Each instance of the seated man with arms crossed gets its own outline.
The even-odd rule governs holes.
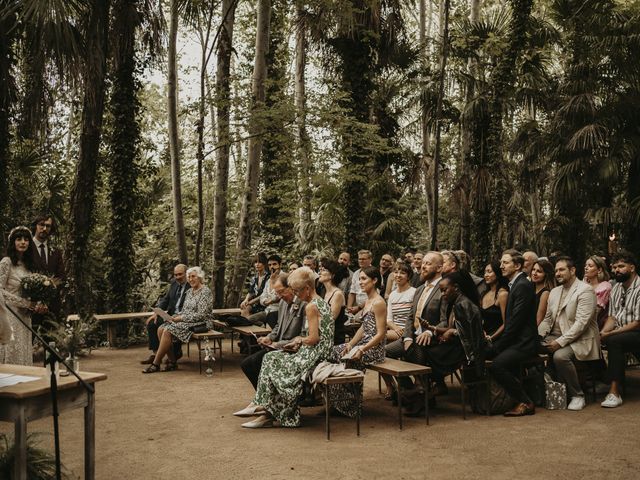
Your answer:
[[[579,382],[575,361],[591,361],[600,359],[600,348],[599,335],[596,319],[596,298],[594,290],[587,284],[576,278],[576,270],[574,262],[570,257],[557,257],[555,268],[555,277],[559,286],[552,289],[549,295],[548,306],[544,319],[538,327],[538,333],[544,340],[547,350],[552,356],[558,379],[567,385],[567,392],[571,400],[567,408],[574,411],[581,410],[585,407],[584,393]]]
[[[166,294],[158,300],[156,307],[165,311],[171,316],[180,313],[186,296],[187,291],[190,287],[186,276],[187,266],[183,264],[179,264],[174,267],[174,277]],[[142,365],[148,365],[152,363],[159,346],[158,331],[158,327],[164,323],[164,320],[155,313],[146,319],[146,324],[149,340],[149,348],[153,353],[146,359],[140,362]],[[182,357],[182,350],[181,343],[175,342],[173,346],[176,360]]]
[[[295,337],[300,335],[301,330],[304,323],[306,302],[300,301],[294,294],[287,281],[288,273],[280,273],[276,279],[274,286],[275,291],[279,298],[277,322],[274,329],[266,336],[258,338],[257,343],[265,347],[269,345],[278,345],[282,346],[288,343]],[[264,355],[272,349],[267,348],[262,348],[257,352],[250,355],[243,360],[241,364],[241,368],[255,389],[257,385]]]
[[[631,352],[637,355],[640,354],[640,278],[637,272],[638,264],[636,258],[628,252],[621,252],[614,255],[612,259],[612,270],[616,283],[611,292],[609,307],[609,315],[600,333],[602,341],[607,345],[608,355],[608,376],[611,381],[609,393],[601,404],[602,407],[613,408],[623,405],[620,393],[620,387],[625,378],[626,358],[626,353]]]

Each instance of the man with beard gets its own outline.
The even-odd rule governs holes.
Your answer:
[[[61,309],[59,291],[63,286],[65,278],[65,272],[62,252],[52,246],[50,241],[52,236],[56,235],[56,224],[52,216],[47,214],[43,214],[36,217],[32,223],[33,243],[34,247],[32,250],[33,265],[35,270],[52,278],[58,289],[56,296],[48,306],[50,315],[32,314],[32,325],[35,327],[43,324],[45,318],[54,318],[60,315]]]
[[[587,284],[576,278],[576,269],[574,261],[568,257],[560,257],[556,260],[555,276],[558,286],[554,288],[550,292],[546,314],[538,329],[538,333],[544,340],[546,349],[552,356],[554,366],[559,380],[566,385],[570,402],[567,408],[574,411],[582,410],[585,406],[584,392],[581,388],[575,364],[576,361],[590,361],[599,360],[600,356],[599,334],[596,319],[596,298],[594,290]]]
[[[338,286],[342,291],[346,300],[348,298],[351,286],[352,278],[354,272],[349,268],[350,264],[350,253],[344,251],[339,254],[337,262],[343,266],[347,269],[347,276],[342,280]]]
[[[386,356],[392,358],[403,358],[407,361],[424,365],[426,364],[426,358],[423,353],[423,347],[429,344],[432,332],[427,328],[439,325],[442,319],[446,319],[446,302],[441,300],[441,293],[438,286],[442,276],[443,256],[438,252],[431,251],[425,254],[421,267],[421,277],[423,284],[416,289],[411,310],[407,319],[402,337],[386,345]],[[403,383],[403,389],[409,390],[413,385],[407,377],[401,377],[397,380]],[[439,393],[446,393],[446,387],[441,382],[437,389]],[[391,391],[392,381],[390,377],[385,377],[385,382]],[[390,391],[388,397],[394,396]]]
[[[636,258],[628,252],[619,252],[612,257],[612,270],[616,283],[611,292],[609,307],[609,315],[600,333],[601,341],[607,345],[608,355],[608,376],[611,381],[610,389],[605,399],[601,404],[602,407],[615,408],[623,404],[620,392],[620,387],[625,378],[626,358],[626,352],[640,352],[640,280],[637,273],[638,264]]]

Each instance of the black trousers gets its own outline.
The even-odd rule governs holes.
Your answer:
[[[519,379],[521,366],[522,362],[528,359],[532,356],[533,352],[525,352],[512,348],[509,348],[499,353],[494,357],[489,369],[494,378],[515,401],[522,403],[533,403],[526,393]]]
[[[460,366],[461,362],[465,359],[464,351],[460,342],[457,338],[452,341],[440,344],[436,343],[425,346],[417,345],[414,341],[411,345],[404,357],[406,361],[432,367],[432,372],[431,376],[436,383],[443,383],[445,376],[451,373]]]
[[[608,362],[607,375],[610,381],[624,382],[626,365],[626,353],[640,353],[640,331],[629,331],[608,337],[605,341],[607,346],[608,356]]]
[[[158,328],[165,322],[158,316],[157,323],[152,321],[147,325],[148,338],[149,344],[149,349],[156,353],[159,347]],[[173,342],[173,353],[177,356],[182,350],[181,342],[177,341],[178,342]]]
[[[258,380],[264,357],[269,350],[262,348],[260,350],[246,357],[241,363],[241,368],[244,373],[251,383],[256,390],[257,388]]]

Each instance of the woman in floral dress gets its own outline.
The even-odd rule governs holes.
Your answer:
[[[356,368],[364,372],[367,365],[375,364],[384,362],[385,355],[387,308],[384,299],[379,295],[377,287],[382,279],[378,268],[372,266],[361,270],[359,280],[362,291],[368,295],[362,311],[362,324],[348,343],[334,346],[330,361],[337,363],[348,353],[353,349],[358,349],[347,362],[348,368]],[[354,418],[361,408],[362,394],[359,395],[360,402],[356,404],[356,397],[350,386],[344,384],[330,386],[330,396],[333,407],[341,413]],[[354,388],[363,388],[361,383]]]
[[[31,325],[31,311],[46,313],[47,307],[31,301],[21,296],[21,280],[32,272],[33,244],[30,230],[24,226],[20,226],[11,230],[8,240],[7,255],[0,262],[0,363],[27,365],[33,365],[33,351],[31,333],[25,326],[21,324],[5,306],[5,302],[14,310],[27,325]]]
[[[253,402],[243,410],[248,414],[242,416],[259,415],[258,419],[242,424],[246,428],[261,428],[273,426],[273,420],[278,421],[282,427],[297,427],[301,424],[298,402],[303,390],[303,377],[321,361],[326,359],[330,353],[333,342],[334,327],[329,306],[315,291],[315,274],[307,267],[300,267],[290,274],[288,282],[299,299],[308,303],[305,309],[306,321],[300,336],[294,338],[285,348],[297,351],[296,352],[280,351],[271,352],[265,355],[259,377],[257,390]]]
[[[187,280],[191,287],[187,292],[181,313],[173,316],[173,321],[163,323],[158,329],[158,336],[160,343],[154,361],[142,373],[154,373],[160,371],[160,366],[165,354],[169,359],[164,371],[177,370],[177,365],[172,343],[177,341],[188,343],[193,333],[193,328],[203,326],[212,330],[213,311],[213,294],[205,284],[205,273],[200,267],[192,267],[187,270]]]

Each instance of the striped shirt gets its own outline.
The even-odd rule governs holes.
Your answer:
[[[411,310],[416,289],[413,286],[402,292],[395,290],[389,295],[387,314],[387,322],[392,322],[399,326],[404,327],[407,319],[410,315]]]
[[[636,277],[629,287],[625,290],[622,283],[617,283],[613,286],[610,297],[609,308],[609,316],[614,317],[616,321],[616,328],[620,328],[632,322],[640,321],[640,277],[636,275]]]

